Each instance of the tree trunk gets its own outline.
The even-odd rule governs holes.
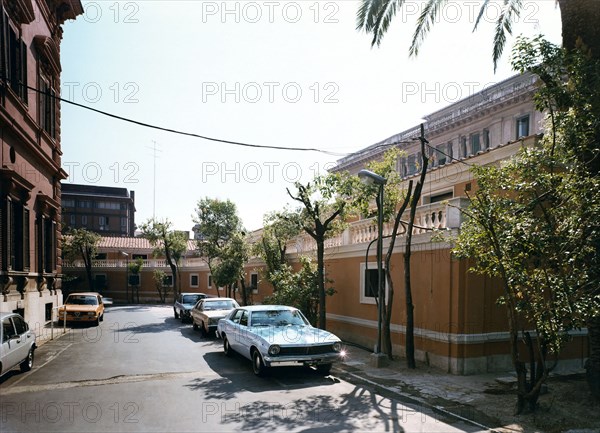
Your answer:
[[[597,0],[558,0],[560,8],[562,25],[562,37],[563,47],[568,50],[572,50],[578,47],[578,39],[587,46],[590,51],[593,58],[600,59],[600,5]]]
[[[318,236],[318,239],[316,239],[317,245],[317,265],[318,279],[319,301],[319,328],[325,330],[326,328],[326,297],[324,279],[324,236]]]

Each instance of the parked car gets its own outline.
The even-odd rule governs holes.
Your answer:
[[[218,334],[223,340],[224,355],[230,356],[234,350],[252,361],[253,370],[256,375],[261,376],[265,374],[268,368],[280,366],[314,366],[319,373],[329,374],[333,363],[342,359],[345,355],[341,340],[332,333],[311,326],[301,311],[293,307],[263,305],[257,306],[240,307],[234,310],[225,318],[218,323]]]
[[[0,313],[0,320],[2,324],[0,331],[1,350],[0,351],[0,377],[18,365],[23,373],[32,369],[34,359],[34,352],[36,348],[35,335],[31,330],[21,315],[14,313]]]
[[[64,320],[66,313],[66,318],[67,322],[92,322],[97,325],[104,319],[104,313],[105,309],[102,295],[96,292],[79,292],[69,294],[62,307],[59,308],[58,313],[59,320]]]
[[[225,317],[234,309],[239,307],[239,305],[233,298],[206,298],[198,301],[191,311],[192,323],[195,330],[199,329],[204,336],[216,331],[219,320]]]
[[[207,297],[207,295],[203,293],[182,293],[177,296],[173,307],[175,320],[176,319],[180,318],[182,322],[191,320],[190,311],[199,300]]]

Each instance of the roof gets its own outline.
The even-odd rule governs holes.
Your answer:
[[[118,237],[102,236],[97,247],[101,249],[136,250],[154,250],[155,248],[149,241],[148,239],[141,237]],[[196,250],[196,240],[187,240],[187,252]]]
[[[66,195],[74,195],[91,196],[106,197],[127,199],[131,199],[129,191],[126,188],[89,185],[76,184],[65,182],[61,183],[61,191],[64,199]]]

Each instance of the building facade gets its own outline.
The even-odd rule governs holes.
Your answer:
[[[42,326],[51,317],[52,309],[62,303],[60,254],[61,192],[60,181],[67,176],[61,165],[61,145],[60,102],[55,98],[60,96],[60,45],[63,35],[62,25],[66,20],[73,19],[84,12],[80,0],[0,0],[0,144],[1,160],[0,177],[0,311],[17,311],[24,315],[32,327]]]
[[[135,192],[124,188],[75,184],[63,182],[61,203],[62,209],[62,221],[64,230],[83,228],[100,234],[104,236],[116,236],[133,237],[135,232]]]

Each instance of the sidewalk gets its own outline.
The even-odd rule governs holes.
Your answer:
[[[547,382],[547,392],[540,397],[538,409],[535,414],[515,416],[514,411],[516,400],[516,375],[509,373],[491,373],[465,376],[453,375],[424,364],[418,364],[416,369],[407,368],[405,359],[389,361],[385,367],[376,368],[371,365],[372,352],[349,345],[345,348],[348,354],[346,361],[336,365],[336,369],[351,382],[374,388],[384,396],[390,396],[410,404],[427,407],[439,413],[452,416],[458,419],[467,420],[484,430],[503,432],[587,432],[600,432],[600,402],[591,401],[584,376],[581,371],[566,375],[551,377]]]

